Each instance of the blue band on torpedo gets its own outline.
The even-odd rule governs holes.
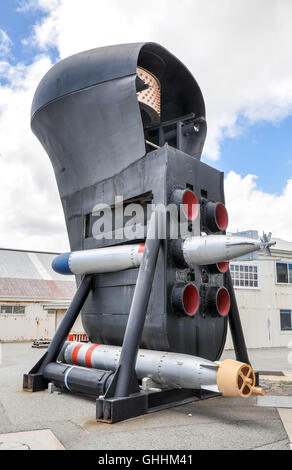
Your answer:
[[[70,366],[72,367],[67,368],[65,372],[64,379],[64,383],[66,387],[70,392],[71,390],[68,384],[68,376],[70,372],[74,367],[75,366]]]
[[[52,269],[56,272],[60,274],[67,275],[71,275],[73,274],[70,269],[69,266],[69,258],[71,254],[69,251],[58,256],[53,260],[52,265]]]

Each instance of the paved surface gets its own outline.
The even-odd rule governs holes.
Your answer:
[[[290,441],[290,448],[292,451],[292,409],[278,409],[279,413]]]
[[[64,446],[60,443],[54,435],[51,430],[33,430],[35,431],[18,432],[14,433],[0,434],[0,450],[65,450]]]
[[[219,397],[199,402],[191,403],[112,425],[95,422],[95,406],[94,402],[67,394],[50,393],[46,391],[33,394],[22,391],[22,377],[46,350],[32,349],[30,344],[2,344],[2,364],[0,368],[0,433],[50,429],[66,449],[146,449],[186,450],[201,449],[289,449],[289,438],[276,409],[257,407],[255,397],[244,399]],[[259,366],[264,369],[272,368],[260,363],[272,353],[262,350],[259,354]],[[285,361],[286,349],[278,352],[282,361],[276,369],[281,370]]]

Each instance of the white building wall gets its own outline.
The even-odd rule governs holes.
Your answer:
[[[27,341],[42,339],[52,339],[55,329],[55,315],[49,314],[48,311],[44,310],[42,304],[31,302],[23,302],[16,304],[9,302],[0,302],[0,305],[18,305],[25,306],[25,314],[0,314],[0,342]]]
[[[81,314],[79,314],[71,330],[71,333],[85,333],[82,323],[81,318]],[[58,327],[64,316],[66,311],[64,310],[59,310],[57,311],[56,322],[56,327]]]
[[[261,256],[255,261],[242,261],[238,264],[255,264],[259,266],[259,289],[241,288],[235,288],[235,292],[246,342],[248,348],[277,347],[287,347],[289,342],[292,341],[292,331],[281,331],[280,318],[280,309],[292,309],[292,284],[278,284],[276,281],[275,258],[268,258]],[[233,348],[230,332],[228,331],[227,339],[225,348],[229,349]],[[291,262],[291,257],[281,258],[281,261]]]
[[[51,340],[53,337],[56,330],[64,316],[66,311],[64,308],[55,309],[55,314],[48,312],[53,309],[45,308],[43,303],[33,302],[19,302],[15,303],[11,302],[0,301],[0,305],[11,306],[16,305],[25,307],[25,314],[8,314],[0,313],[0,342],[15,342],[41,340]],[[71,331],[73,333],[83,333],[84,331],[81,320],[81,315],[79,315]]]

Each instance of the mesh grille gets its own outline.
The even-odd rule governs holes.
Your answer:
[[[140,67],[137,67],[137,73],[140,79],[150,87],[145,90],[143,90],[137,93],[138,101],[152,108],[160,117],[161,107],[161,97],[160,84],[157,78],[149,72],[144,69]]]

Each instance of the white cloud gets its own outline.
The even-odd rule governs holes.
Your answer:
[[[0,57],[7,56],[9,55],[11,46],[12,46],[12,41],[4,30],[0,28]]]
[[[60,0],[50,7],[50,3],[45,0],[38,0],[39,5],[49,9],[48,14],[35,28],[34,41],[44,49],[55,43],[62,58],[80,51],[109,44],[140,41],[155,41],[161,43],[181,59],[189,68],[197,79],[205,97],[209,129],[205,152],[207,159],[216,160],[220,154],[220,143],[223,137],[236,135],[240,130],[237,120],[239,115],[245,116],[251,123],[260,120],[274,122],[292,113],[292,62],[289,58],[292,40],[291,18],[292,14],[292,1],[258,0],[247,4],[246,0],[210,0],[203,2],[199,0],[148,0],[146,4],[130,0]]]
[[[228,209],[230,222],[228,230],[233,232],[250,229],[258,230],[260,233],[272,231],[272,236],[292,241],[292,219],[291,215],[292,201],[292,176],[287,182],[285,187],[280,195],[267,193],[257,187],[257,176],[249,174],[244,177],[232,171],[228,173],[225,182],[225,187],[226,205]]]
[[[62,58],[80,51],[111,44],[141,41],[155,41],[165,46],[187,65],[198,81],[206,101],[208,128],[208,137],[205,149],[206,159],[215,160],[220,157],[220,143],[224,137],[236,135],[243,131],[238,122],[238,117],[243,116],[252,123],[261,120],[275,122],[284,118],[292,113],[292,62],[290,58],[292,4],[291,0],[258,0],[247,4],[246,0],[210,0],[203,2],[199,0],[149,0],[145,3],[128,0],[21,0],[19,9],[24,12],[31,8],[39,8],[44,15],[35,26],[32,38],[23,38],[23,44],[37,46],[42,55],[36,57],[30,66],[19,64],[12,66],[9,62],[10,39],[0,34],[0,55],[2,50],[3,59],[0,63],[0,76],[4,76],[8,84],[0,87],[0,245],[22,248],[32,248],[57,251],[67,249],[67,239],[62,210],[51,164],[40,144],[30,131],[29,116],[32,98],[38,82],[51,65],[48,55],[49,48],[55,46]],[[290,179],[281,196],[264,193],[257,186],[255,176],[242,177],[232,172],[226,177],[226,198],[229,211],[232,230],[253,228],[271,230],[275,236],[291,239],[291,225],[288,212],[292,201],[292,183]]]
[[[1,190],[0,205],[0,246],[28,249],[34,249],[60,251],[67,249],[68,245],[63,215],[53,172],[50,162],[41,146],[30,130],[30,109],[33,93],[39,81],[52,64],[47,56],[39,56],[31,66],[27,67],[21,64],[13,67],[6,62],[0,63],[0,72],[4,71],[9,84],[0,88],[0,186]]]
[[[60,0],[18,0],[18,4],[17,11],[20,12],[25,12],[31,10],[41,10],[45,12],[50,12],[56,8],[57,8],[60,3]]]

